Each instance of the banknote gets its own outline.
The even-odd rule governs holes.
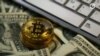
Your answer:
[[[12,50],[10,45],[10,41],[9,43],[11,35],[8,29],[5,29],[4,25],[2,23],[0,26],[0,51],[4,51],[5,49],[5,51],[9,50],[7,51]],[[7,27],[6,24],[5,26]]]
[[[10,1],[6,0],[0,0],[0,13],[26,13],[26,12],[22,6],[15,5],[15,4]]]
[[[16,22],[21,22],[25,21],[29,18],[31,17],[29,13],[26,11],[25,12],[21,6],[17,6],[12,3],[7,2],[9,1],[5,2],[3,1],[5,0],[0,0],[0,23],[6,22],[7,23],[11,22],[9,23],[13,22],[11,23]]]
[[[59,27],[55,28],[54,27],[54,32],[57,37],[58,35],[58,37],[61,41],[62,42],[66,44],[70,41],[63,35],[63,28]]]
[[[44,49],[37,50],[24,52],[9,52],[10,54],[6,56],[50,56],[50,53],[48,48],[44,48]]]
[[[42,48],[44,49],[30,51],[19,52],[9,51],[0,52],[0,56],[50,56],[50,52],[48,48]]]
[[[100,50],[98,49],[86,39],[82,36],[80,35],[78,35],[76,36],[66,44],[63,44],[61,47],[51,54],[53,56],[100,56]],[[62,53],[62,51],[63,51],[63,52]]]
[[[91,43],[86,39],[84,39],[86,38],[80,35],[77,35],[71,42],[75,45],[73,46],[77,46],[79,50],[80,50],[85,54],[88,56],[100,56],[100,50],[97,48]]]
[[[28,12],[24,11],[22,7],[21,6],[17,6],[12,3],[8,2],[9,1],[5,2],[4,0],[0,0],[0,50],[1,52],[9,50],[7,51],[17,51],[17,49],[15,48],[18,44],[17,45],[14,43],[14,39],[16,39],[15,43],[16,42],[17,44],[18,41],[21,42],[17,39],[20,39],[16,37],[20,36],[18,34],[20,30],[20,26],[17,24],[19,24],[26,21],[30,16]],[[14,25],[16,26],[13,26]],[[11,30],[12,29],[14,30]],[[14,33],[16,34],[13,34]]]

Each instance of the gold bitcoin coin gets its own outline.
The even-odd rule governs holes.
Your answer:
[[[21,30],[21,35],[20,33],[21,37],[21,40],[23,44],[24,45],[30,49],[38,49],[48,47],[48,46],[52,41],[53,38],[52,37],[54,36],[53,31],[53,26],[51,22],[43,18],[40,18],[36,17],[32,19],[31,19],[24,23]]]

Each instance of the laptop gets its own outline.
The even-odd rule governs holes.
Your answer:
[[[75,32],[84,36],[91,41],[97,44],[98,45],[100,45],[100,0],[12,0],[15,2],[27,8],[40,14],[46,17],[56,23],[60,25],[65,28],[69,29]]]

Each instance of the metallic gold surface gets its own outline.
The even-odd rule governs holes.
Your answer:
[[[53,27],[51,22],[43,18],[36,17],[34,18],[29,20],[23,24],[21,31],[21,40],[24,45],[30,49],[38,49],[46,47],[48,47],[48,46],[52,41],[52,37],[54,36],[53,31]]]

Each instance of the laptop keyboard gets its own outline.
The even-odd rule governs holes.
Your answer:
[[[96,36],[99,36],[100,38],[99,34],[100,36],[100,1],[98,0],[99,1],[95,0],[97,1],[91,0],[52,0],[52,1],[60,6],[65,7],[65,8],[70,10],[74,12],[73,13],[79,14],[80,16],[84,16],[85,17],[85,21],[83,25],[82,24],[81,29],[86,31]]]

